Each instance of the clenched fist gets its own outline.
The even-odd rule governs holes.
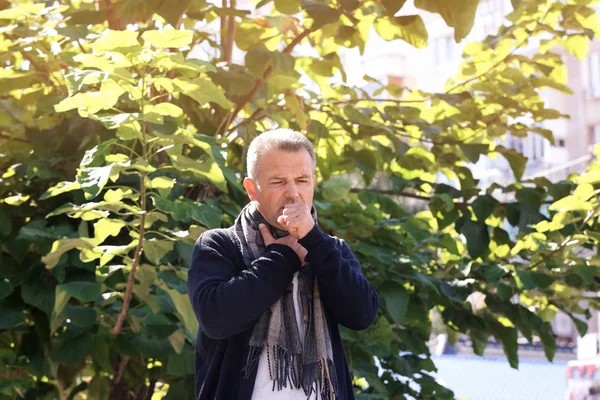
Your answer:
[[[311,214],[310,206],[301,203],[299,199],[296,199],[295,203],[286,205],[283,210],[283,214],[279,216],[277,222],[288,230],[293,237],[300,239],[307,235],[312,229],[315,223]]]

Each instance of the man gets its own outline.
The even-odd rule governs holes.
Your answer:
[[[360,264],[344,241],[321,232],[316,224],[317,218],[313,204],[316,158],[312,144],[300,133],[284,128],[260,134],[249,146],[247,160],[248,176],[243,183],[251,201],[242,211],[231,228],[210,230],[202,234],[196,244],[188,277],[188,293],[199,324],[196,358],[196,398],[202,400],[259,400],[354,399],[352,381],[341,340],[338,324],[354,330],[366,329],[376,318],[379,296],[361,272]]]

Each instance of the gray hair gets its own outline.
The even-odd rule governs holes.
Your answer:
[[[257,180],[260,172],[258,168],[258,163],[261,156],[268,150],[275,149],[291,152],[297,152],[303,149],[307,150],[312,160],[313,168],[313,174],[316,168],[316,157],[313,145],[305,136],[298,132],[291,129],[280,128],[264,132],[253,139],[248,149],[247,154],[246,164],[248,176],[253,180]]]

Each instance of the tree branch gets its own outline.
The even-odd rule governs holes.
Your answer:
[[[135,273],[140,262],[144,239],[145,231],[146,207],[146,191],[145,182],[146,172],[140,172],[140,206],[142,213],[140,219],[140,228],[138,241],[135,249],[134,258],[129,276],[125,294],[124,296],[122,309],[115,325],[110,331],[114,336],[120,333],[128,312],[132,295],[132,291],[135,279]],[[148,162],[148,152],[146,138],[146,122],[142,120],[142,157],[144,161]],[[140,110],[144,110],[144,100],[146,95],[146,65],[144,65],[142,77],[142,97],[140,103]]]
[[[231,65],[232,61],[233,49],[233,45],[234,43],[236,26],[235,21],[235,16],[230,14],[227,18],[227,35],[225,39],[224,46],[224,58],[228,65]],[[236,0],[230,0],[229,8],[235,9],[236,4]],[[226,0],[223,0],[223,3],[226,3]]]
[[[237,104],[233,112],[224,118],[229,118],[229,121],[233,121],[237,116],[242,109],[249,103],[271,74],[274,68],[271,63],[264,72],[262,77],[256,81],[254,86],[250,92]],[[312,32],[310,29],[305,29],[302,33],[294,38],[286,47],[283,51],[283,53],[290,54],[294,48],[299,43]],[[230,122],[228,122],[225,127],[227,130],[227,127]]]
[[[367,188],[351,188],[350,193],[368,192],[386,195],[403,197],[410,198],[418,200],[427,201],[431,201],[435,196],[431,196],[419,195],[414,193],[406,192],[402,192],[391,190],[387,190]],[[454,202],[454,206],[462,209],[467,207],[471,205],[471,202]],[[510,203],[500,202],[499,202],[497,206],[504,207]],[[541,203],[544,204],[551,204],[555,201],[551,200],[546,200]]]
[[[22,138],[12,137],[8,135],[1,133],[0,134],[0,139],[3,139],[15,141],[25,143],[30,143],[30,141],[26,139]]]
[[[389,102],[398,104],[421,103],[432,99],[428,97],[420,100],[406,100],[396,99],[374,98],[361,98],[346,100],[338,100],[328,101],[328,103],[333,104],[355,104],[361,102]]]

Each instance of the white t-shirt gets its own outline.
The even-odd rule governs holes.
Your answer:
[[[270,378],[268,368],[267,355],[267,351],[263,350],[258,366],[256,379],[252,396],[252,400],[307,400],[307,397],[302,388],[296,389],[292,389],[289,384],[280,391],[276,387],[273,391],[273,382]],[[297,325],[299,330],[301,340],[303,340],[303,312],[299,295],[298,284],[298,272],[296,272],[292,280],[293,288],[293,299]],[[315,400],[319,399],[318,395]]]

